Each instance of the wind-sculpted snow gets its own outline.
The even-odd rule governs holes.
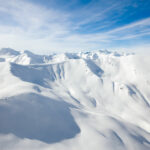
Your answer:
[[[97,150],[101,149],[106,150],[150,150],[150,66],[150,61],[149,56],[139,56],[135,54],[122,54],[115,52],[103,51],[72,53],[45,55],[38,55],[34,54],[29,51],[19,52],[9,49],[2,49],[0,52],[0,101],[0,150],[34,150],[32,149],[40,150],[91,150]]]

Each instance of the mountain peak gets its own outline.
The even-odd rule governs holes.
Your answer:
[[[20,52],[10,48],[3,48],[0,50],[0,54],[3,55],[19,55],[20,53]]]

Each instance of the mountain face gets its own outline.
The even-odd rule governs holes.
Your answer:
[[[0,150],[34,150],[32,149],[41,150],[101,150],[150,150],[150,66],[150,61],[149,56],[145,57],[139,56],[135,54],[126,54],[114,53],[107,51],[99,51],[82,53],[70,53],[47,55],[36,55],[29,51],[20,52],[10,49],[2,49],[0,52],[0,135]]]

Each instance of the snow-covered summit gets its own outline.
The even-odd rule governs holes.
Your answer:
[[[20,52],[10,48],[2,48],[0,51],[0,55],[4,55],[15,56],[20,54]]]

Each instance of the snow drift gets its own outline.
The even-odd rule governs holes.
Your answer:
[[[36,55],[29,51],[20,52],[10,49],[2,49],[0,52],[0,107],[0,150],[6,150],[35,149],[44,150],[49,149],[54,150],[62,149],[67,150],[74,150],[78,149],[87,150],[97,150],[101,149],[108,150],[149,150],[150,148],[150,66],[150,61],[149,56],[143,57],[133,54],[126,54],[114,53],[107,51],[99,51],[82,53],[70,53],[46,55]]]

